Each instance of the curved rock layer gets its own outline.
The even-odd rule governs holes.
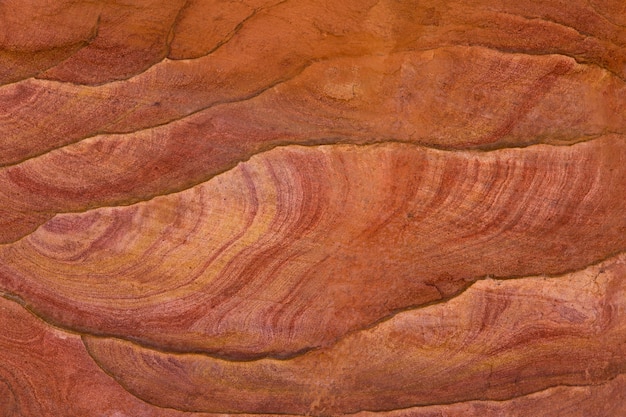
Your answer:
[[[229,54],[236,63],[244,62],[245,54],[232,52],[239,46],[258,60],[269,56],[268,52],[278,52],[276,61],[296,66],[299,62],[347,53],[346,40],[361,43],[361,51],[383,52],[409,46],[420,49],[436,45],[476,44],[505,49],[515,49],[530,53],[544,53],[546,49],[555,48],[562,54],[575,56],[578,60],[606,67],[619,75],[623,75],[625,34],[620,29],[626,20],[623,6],[619,0],[570,1],[566,7],[557,0],[551,0],[541,3],[504,0],[474,0],[468,3],[454,0],[395,3],[391,1],[356,0],[334,4],[321,1],[301,2],[290,0],[247,0],[239,2],[220,0],[194,0],[182,1],[146,0],[93,2],[76,0],[25,2],[10,0],[3,2],[0,12],[4,23],[0,36],[1,49],[14,56],[3,76],[3,84],[30,77],[80,84],[103,84],[132,77],[152,67],[161,68],[177,60],[198,60],[198,64],[217,62],[222,65]],[[33,62],[28,53],[48,52],[47,59],[40,63]]]
[[[569,143],[609,131],[624,132],[624,120],[617,115],[624,111],[625,82],[602,68],[575,63],[573,58],[555,54],[535,56],[476,47],[443,47],[419,51],[403,51],[349,58],[339,57],[313,63],[291,78],[257,91],[222,98],[190,115],[164,121],[141,118],[131,128],[119,130],[130,140],[135,137],[132,133],[150,129],[138,137],[162,136],[169,137],[191,136],[196,142],[200,134],[212,134],[223,142],[234,136],[254,136],[267,147],[280,141],[295,143],[314,140],[357,141],[372,140],[372,136],[427,144],[449,148],[492,148],[508,144],[520,146],[538,142]],[[72,144],[95,135],[119,131],[111,128],[92,128],[94,123],[102,122],[89,107],[115,112],[116,107],[107,98],[125,103],[122,112],[127,112],[135,94],[142,103],[151,102],[152,111],[157,112],[166,107],[162,90],[144,92],[144,85],[127,82],[118,86],[119,91],[95,92],[86,87],[49,84],[41,93],[30,92],[22,83],[1,90],[5,103],[14,105],[2,133],[13,133],[3,139],[1,165],[13,165],[52,149]],[[67,106],[74,116],[89,111],[79,124],[55,124],[42,136],[37,128],[42,116],[49,120]],[[148,129],[164,123],[167,127]],[[181,100],[190,99],[186,91]],[[119,114],[112,113],[108,117],[119,118]]]
[[[450,297],[474,281],[488,276],[509,277],[576,270],[626,248],[626,200],[613,190],[626,188],[626,142],[619,138],[608,138],[568,147],[538,146],[522,150],[502,150],[485,153],[436,151],[403,144],[360,146],[339,145],[310,148],[284,147],[262,154],[207,182],[180,193],[121,208],[103,208],[84,213],[58,215],[29,236],[12,245],[0,247],[0,287],[23,298],[33,311],[62,326],[95,334],[116,335],[166,350],[201,351],[241,359],[269,355],[281,358],[331,343],[342,334],[371,324],[396,311]]]
[[[477,283],[461,295],[445,303],[401,313],[374,328],[349,335],[332,347],[286,361],[266,359],[252,362],[231,362],[196,354],[175,355],[155,352],[118,339],[83,337],[89,352],[103,368],[132,393],[154,404],[197,411],[267,413],[285,412],[320,416],[461,402],[471,400],[505,400],[555,386],[601,384],[626,371],[626,318],[623,313],[626,301],[626,257],[622,255],[594,267],[556,278],[535,277],[509,281],[485,280]],[[160,388],[153,382],[160,378],[169,381]]]
[[[0,357],[0,414],[4,417],[43,416],[57,416],[80,417],[96,415],[117,417],[128,416],[193,416],[193,414],[182,413],[171,410],[158,410],[131,395],[99,368],[88,355],[78,335],[67,333],[54,328],[37,319],[16,303],[0,297],[0,349],[2,353]]]
[[[98,415],[114,417],[218,417],[224,414],[196,413],[158,407],[141,401],[108,376],[91,360],[77,335],[64,332],[45,324],[8,299],[0,298],[0,344],[3,354],[0,363],[0,415],[8,417],[39,416],[52,416],[83,417],[87,415]],[[422,417],[433,417],[443,415],[465,417],[471,416],[484,417],[537,415],[544,413],[559,417],[618,416],[626,412],[626,376],[620,376],[603,384],[577,387],[559,386],[508,401],[472,401],[450,405],[419,407],[383,413],[361,412],[357,417],[399,417],[403,416]]]
[[[216,413],[332,416],[358,413],[359,417],[441,416],[623,416],[626,412],[626,131],[626,8],[622,0],[419,0],[311,0],[104,0],[5,0],[0,2],[0,296],[0,416],[210,416]]]
[[[247,101],[218,106],[164,126],[121,135],[100,135],[0,170],[0,181],[6,186],[0,191],[1,243],[18,240],[56,213],[82,211],[95,207],[125,204],[148,199],[160,194],[183,190],[208,179],[257,153],[285,144],[372,143],[392,140],[447,149],[494,149],[507,146],[521,147],[538,143],[567,144],[625,133],[626,89],[623,82],[601,70],[575,64],[571,59],[558,56],[534,57],[498,53],[481,48],[449,48],[434,51],[352,59],[345,58],[313,65],[295,79]],[[56,135],[65,140],[86,124],[59,124],[43,134],[38,122],[28,119],[41,116],[24,107],[28,114],[20,118],[14,107],[7,116],[17,122],[8,121],[4,155],[27,152],[44,153]],[[19,95],[14,98],[18,114],[26,99]],[[83,94],[72,92],[72,99]],[[102,107],[110,108],[97,98]],[[32,97],[39,103],[42,97]]]
[[[584,126],[575,136],[619,125],[623,133],[623,119],[603,107],[618,103],[623,111],[623,82],[626,77],[626,35],[620,26],[606,19],[607,5],[594,7],[585,0],[569,1],[565,7],[560,1],[524,2],[503,0],[407,2],[358,0],[343,2],[301,1],[188,1],[181,9],[179,1],[137,0],[125,3],[64,1],[44,17],[26,2],[3,2],[4,14],[14,20],[49,19],[52,27],[69,27],[51,37],[44,29],[38,38],[9,24],[0,29],[0,43],[8,55],[24,53],[39,67],[44,59],[34,61],[30,55],[47,39],[48,47],[59,48],[59,64],[38,76],[0,88],[0,109],[9,109],[0,132],[1,164],[14,164],[47,151],[97,134],[132,132],[177,120],[218,105],[244,101],[300,78],[308,68],[323,76],[321,87],[313,80],[314,99],[327,98],[342,101],[378,101],[376,88],[397,108],[404,108],[403,124],[410,124],[411,107],[419,107],[422,88],[436,107],[417,117],[417,128],[405,127],[405,133],[434,142],[441,128],[421,125],[431,119],[439,125],[459,124],[478,135],[468,144],[494,143],[509,133],[519,119],[536,116],[528,110],[547,93],[569,97],[546,112],[535,112],[548,120],[555,107],[564,120],[553,118],[558,139],[568,138],[570,120]],[[568,117],[568,100],[590,103],[591,121]],[[360,124],[378,112],[367,104],[363,109],[342,108]],[[305,107],[296,117],[320,111],[307,102],[307,94],[296,87],[296,105]],[[498,127],[489,127],[489,116],[474,118],[463,109],[490,107]],[[596,94],[606,88],[622,100],[584,100],[586,94]],[[80,12],[84,17],[81,25],[60,25]],[[571,84],[583,78],[586,85],[577,93]],[[344,114],[338,113],[328,127],[341,123]],[[463,56],[445,51],[459,45]],[[440,115],[436,108],[443,105],[449,108]],[[416,78],[426,83],[416,88]],[[386,136],[397,133],[383,128]],[[389,79],[382,84],[376,78]]]
[[[503,54],[479,48],[449,48],[442,50],[355,59],[337,59],[330,64],[315,64],[294,80],[243,102],[218,106],[164,126],[122,135],[101,135],[1,170],[0,178],[6,187],[0,194],[0,209],[14,212],[2,221],[22,223],[24,230],[14,227],[0,236],[4,242],[17,239],[32,230],[33,214],[79,211],[95,206],[121,204],[153,197],[164,191],[180,190],[207,179],[256,153],[284,144],[367,143],[391,140],[451,149],[473,148],[488,149],[506,146],[526,146],[537,143],[570,144],[624,131],[624,84],[603,71],[575,64],[571,59],[557,56],[537,57]],[[63,123],[42,135],[41,128],[23,127],[36,113],[17,118],[15,107],[6,115],[23,125],[8,121],[4,156],[9,157],[14,152],[45,152],[55,134],[67,140],[77,128]],[[24,98],[17,95],[13,101],[23,105]],[[143,163],[129,173],[128,166],[137,166],[138,158]],[[472,89],[457,87],[476,84]],[[498,92],[487,95],[496,85]],[[434,72],[436,77],[424,78]]]

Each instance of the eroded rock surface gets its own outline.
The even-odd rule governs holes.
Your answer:
[[[207,416],[217,414],[408,416],[623,416],[626,412],[626,154],[626,10],[621,0],[527,1],[491,0],[368,1],[225,0],[21,1],[0,2],[0,295],[0,414],[10,416]]]

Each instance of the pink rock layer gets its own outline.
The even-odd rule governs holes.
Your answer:
[[[422,1],[174,0],[83,1],[79,0],[0,1],[0,294],[0,416],[207,416],[216,413],[335,416],[349,414],[403,416],[623,416],[626,412],[624,284],[626,277],[626,4],[621,0],[428,0]]]

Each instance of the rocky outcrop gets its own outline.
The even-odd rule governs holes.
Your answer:
[[[617,0],[542,1],[475,0],[399,1],[131,0],[116,2],[6,0],[0,4],[0,295],[0,348],[0,414],[14,416],[81,415],[203,416],[222,414],[405,416],[620,416],[626,413],[626,320],[624,298],[626,274],[626,8]]]

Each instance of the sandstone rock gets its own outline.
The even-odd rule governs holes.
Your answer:
[[[621,0],[542,1],[482,0],[369,1],[219,0],[29,1],[6,0],[0,3],[0,295],[0,416],[208,416],[223,414],[389,417],[412,416],[621,416],[626,414],[626,86],[626,8]]]

